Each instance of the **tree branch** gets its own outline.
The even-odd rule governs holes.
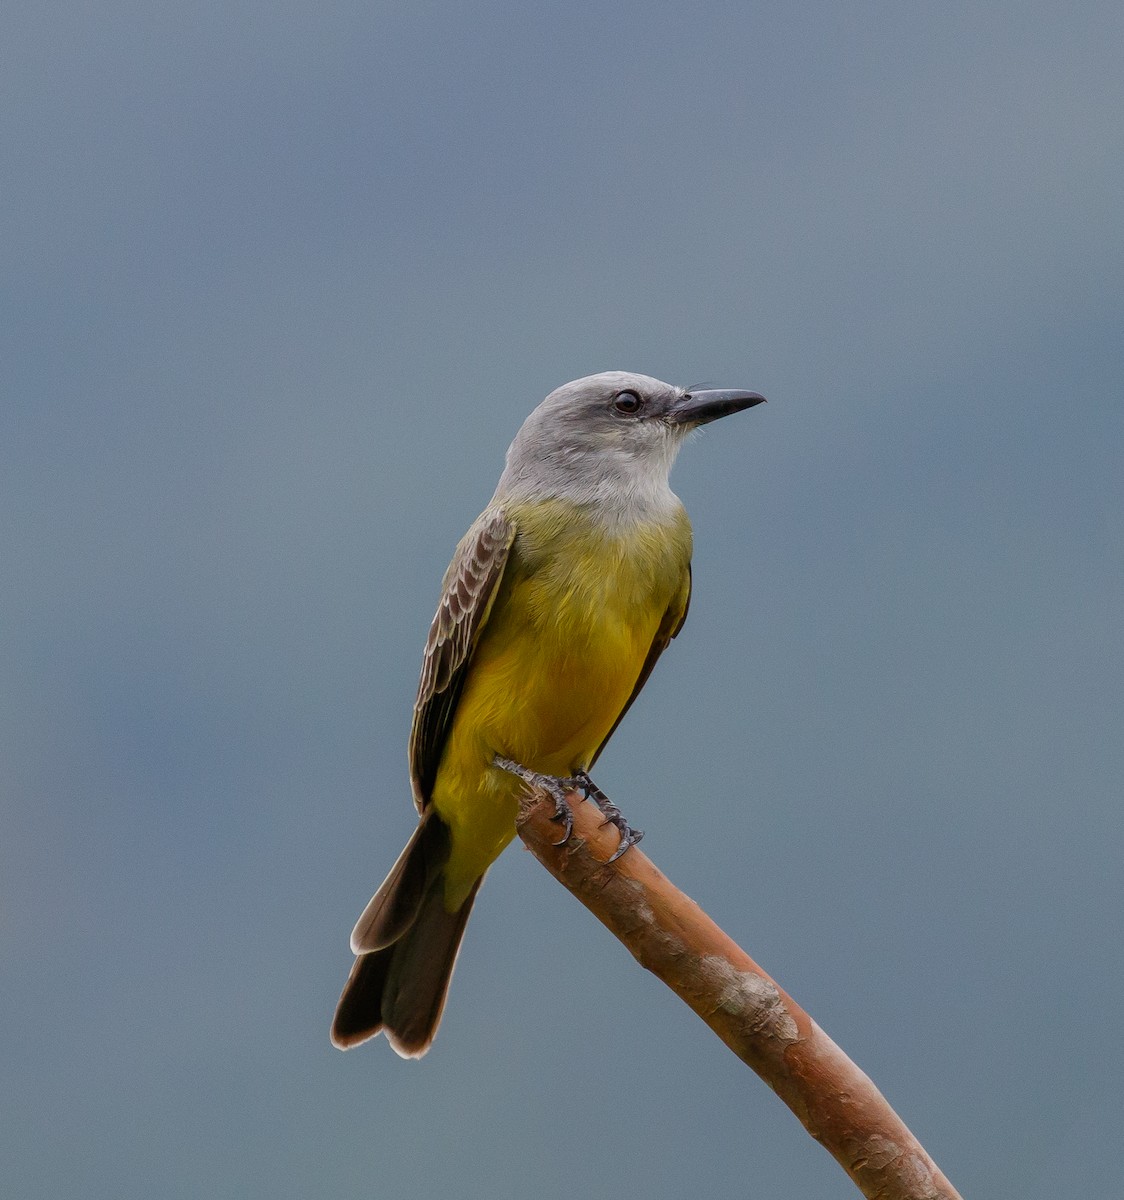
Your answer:
[[[551,820],[554,802],[537,791],[523,805],[517,826],[520,837],[540,862],[625,944],[640,964],[655,974],[689,1005],[742,1061],[751,1067],[796,1114],[810,1134],[828,1150],[869,1200],[962,1200],[956,1191],[867,1076],[839,1048],[791,998],[689,898],[672,885],[635,846],[610,866],[605,863],[619,844],[616,829],[602,825],[600,810],[574,793],[568,798],[575,815],[573,837],[564,847],[554,846],[560,826]]]

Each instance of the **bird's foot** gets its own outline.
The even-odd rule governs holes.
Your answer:
[[[630,847],[638,843],[644,836],[643,831],[632,829],[620,810],[592,780],[584,770],[578,770],[570,780],[564,781],[568,784],[575,785],[582,791],[586,798],[594,801],[606,819],[601,823],[615,825],[620,837],[620,842],[617,849],[606,863],[610,863],[621,857]]]
[[[530,786],[543,790],[554,800],[555,812],[551,819],[563,823],[563,837],[553,845],[560,846],[565,844],[570,840],[573,826],[573,814],[566,800],[567,793],[577,786],[582,786],[575,780],[564,779],[534,771],[500,755],[495,755],[492,760],[495,766],[518,777]]]

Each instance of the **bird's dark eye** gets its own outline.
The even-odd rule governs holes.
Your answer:
[[[618,394],[614,401],[613,406],[616,411],[625,415],[634,415],[642,408],[642,400],[635,391],[627,390]]]

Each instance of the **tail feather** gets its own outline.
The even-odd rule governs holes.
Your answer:
[[[356,959],[338,1004],[331,1029],[331,1040],[339,1049],[347,1049],[359,1044],[380,1032],[383,1027],[382,999],[395,948],[390,948],[362,955]]]
[[[388,947],[400,939],[416,918],[427,890],[447,859],[449,848],[449,833],[447,825],[431,810],[422,819],[388,875],[362,913],[351,934],[351,949],[358,955]]]
[[[428,813],[357,925],[352,944],[358,943],[358,955],[339,1001],[331,1031],[332,1042],[344,1050],[384,1031],[392,1047],[403,1057],[419,1057],[427,1051],[437,1031],[464,930],[480,883],[479,879],[460,908],[450,914],[444,906],[444,877],[440,868],[447,854],[448,830],[436,816]]]
[[[433,893],[427,897],[417,922],[396,949],[382,997],[382,1016],[388,1040],[397,1053],[408,1058],[419,1057],[427,1051],[436,1035],[467,923],[480,881],[473,888],[469,896],[455,913],[445,912],[439,879]]]

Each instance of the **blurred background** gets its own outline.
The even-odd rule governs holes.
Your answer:
[[[0,962],[0,1151],[5,1195],[24,1198],[676,1197],[714,1193],[821,1200],[858,1194],[782,1104],[516,846],[500,859],[480,896],[437,1045],[422,1063],[401,1062],[381,1040],[343,1056],[327,1040],[354,920],[414,826],[404,754],[423,640],[452,547],[490,495],[508,442],[530,407],[564,380],[608,368],[765,392],[770,404],[706,430],[685,449],[673,479],[697,528],[692,616],[599,765],[598,781],[648,835],[643,849],[779,979],[877,1083],[965,1196],[1112,1195],[1124,1180],[1121,997],[1124,438],[1124,12],[1118,4],[615,4],[210,2],[9,4],[0,45],[4,179],[0,439]]]

